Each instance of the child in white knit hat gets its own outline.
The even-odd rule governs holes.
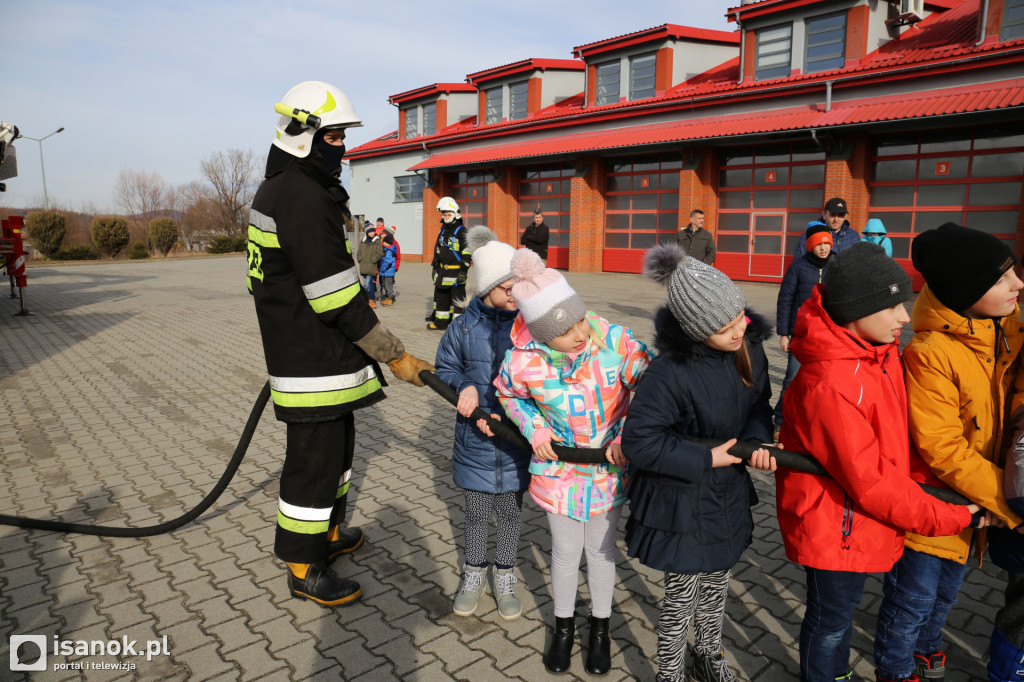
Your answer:
[[[472,253],[474,281],[477,293],[460,316],[446,329],[438,347],[435,363],[437,375],[458,393],[458,412],[453,453],[453,472],[456,485],[463,489],[465,501],[465,560],[461,585],[454,599],[453,610],[456,615],[467,616],[474,614],[484,586],[488,565],[487,552],[491,517],[497,515],[497,529],[492,587],[499,614],[503,619],[512,620],[520,617],[522,606],[513,589],[517,581],[514,571],[521,530],[523,497],[529,483],[530,452],[493,437],[484,420],[474,423],[470,416],[477,406],[497,418],[501,412],[492,383],[506,354],[512,347],[510,332],[518,312],[511,294],[512,280],[509,266],[516,249],[497,240],[496,235],[484,225],[471,229],[467,238]]]
[[[609,621],[615,577],[615,533],[624,500],[629,471],[619,443],[631,393],[652,358],[644,343],[634,339],[631,330],[612,324],[591,311],[558,271],[547,268],[535,252],[521,248],[512,259],[513,295],[521,312],[512,329],[513,349],[508,352],[495,383],[502,406],[532,445],[530,495],[547,514],[552,535],[551,574],[555,621],[554,635],[543,660],[549,672],[565,672],[570,666],[575,627],[574,617],[580,558],[585,549],[587,556],[587,579],[591,600],[589,646],[584,667],[589,674],[602,675],[610,669]],[[552,447],[553,442],[564,446],[605,450],[605,463],[580,464],[559,460]]]

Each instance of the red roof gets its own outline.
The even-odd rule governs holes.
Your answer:
[[[528,71],[553,69],[564,70],[581,71],[585,69],[585,65],[581,60],[547,59],[528,59],[466,75],[466,81],[474,86],[489,81]]]
[[[437,83],[425,86],[393,95],[389,96],[389,103],[395,104],[442,93],[461,92],[477,92],[474,86],[464,83]]]
[[[663,25],[634,32],[574,47],[573,52],[576,56],[585,57],[638,44],[660,41],[667,39],[685,39],[702,42],[712,42],[739,45],[740,41],[739,33],[708,29],[704,29],[674,24],[663,24]]]
[[[532,114],[528,118],[483,125],[468,125],[463,121],[431,136],[415,139],[416,147],[425,142],[432,145],[458,142],[471,138],[479,143],[508,134],[559,127],[567,129],[590,122],[602,122],[612,118],[623,120],[652,113],[674,113],[684,109],[689,112],[736,102],[763,99],[767,102],[778,101],[786,95],[824,91],[826,81],[833,82],[833,90],[841,100],[843,88],[899,79],[907,80],[934,73],[959,71],[969,78],[971,69],[996,68],[1000,63],[1019,66],[1024,56],[1024,40],[1001,42],[993,39],[977,45],[976,31],[980,0],[964,0],[951,11],[933,14],[849,67],[762,81],[745,80],[739,84],[739,58],[735,58],[651,98],[597,106],[583,106],[582,94]],[[349,159],[403,151],[409,142],[405,140],[369,142],[348,152]],[[761,0],[764,5],[795,0]]]
[[[903,119],[914,119],[1024,106],[1024,78],[1005,81],[938,90],[918,97],[888,96],[837,103],[828,113],[817,106],[793,107],[765,115],[712,116],[681,121],[558,136],[546,139],[496,145],[446,153],[438,153],[412,166],[410,170],[472,165],[504,160],[561,155],[597,150],[626,149],[644,145],[723,138],[764,133],[817,129]]]

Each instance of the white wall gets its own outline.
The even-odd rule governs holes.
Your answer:
[[[585,85],[586,71],[564,71],[549,70],[541,72],[534,72],[534,76],[539,75],[542,79],[541,108],[546,108],[560,101],[583,92]]]
[[[394,203],[395,189],[394,177],[415,175],[406,169],[425,158],[422,152],[408,153],[354,160],[350,164],[349,176],[350,208],[353,214],[364,214],[372,223],[378,216],[384,218],[386,225],[396,225],[396,237],[400,244],[403,254],[423,254],[422,229],[422,201]]]
[[[672,86],[677,85],[739,56],[740,50],[739,45],[729,45],[714,43],[709,43],[687,40],[680,40],[669,43],[673,48]]]
[[[446,95],[442,94],[439,98],[447,100],[448,104],[447,125],[451,125],[466,118],[477,115],[479,96],[477,92],[470,93],[450,93]]]

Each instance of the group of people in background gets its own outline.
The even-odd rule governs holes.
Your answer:
[[[399,245],[395,237],[396,230],[395,226],[386,226],[383,217],[378,217],[375,224],[364,220],[364,234],[357,248],[357,260],[361,282],[367,293],[370,307],[376,309],[378,298],[385,307],[393,305],[397,297],[395,278],[401,262],[401,254]]]
[[[542,658],[547,671],[560,674],[571,667],[580,558],[586,554],[590,607],[583,668],[593,676],[608,672],[616,531],[625,502],[631,505],[624,538],[628,555],[665,574],[656,656],[659,680],[729,681],[735,679],[724,652],[722,630],[731,571],[752,539],[755,492],[747,467],[776,472],[777,511],[787,556],[805,570],[807,601],[800,634],[800,680],[851,680],[850,640],[867,573],[886,573],[874,647],[877,681],[942,680],[946,666],[941,631],[962,582],[970,550],[984,547],[975,530],[987,527],[1012,580],[992,633],[991,680],[1022,680],[1016,664],[1024,653],[1024,581],[1014,578],[1024,567],[1024,538],[1009,530],[1022,524],[1005,500],[1001,465],[1011,431],[1010,408],[1024,401],[1024,376],[1014,385],[1024,333],[1016,300],[1021,288],[1009,247],[989,234],[950,223],[922,234],[914,241],[911,258],[927,284],[914,305],[915,336],[901,360],[898,336],[910,318],[903,304],[912,296],[910,277],[894,259],[879,220],[865,225],[865,240],[850,226],[845,200],[834,198],[808,227],[779,296],[778,333],[789,358],[786,393],[773,410],[764,343],[772,334],[769,322],[747,307],[743,292],[712,263],[715,243],[704,236],[703,213],[694,210],[676,245],[658,245],[646,255],[645,275],[667,287],[667,303],[655,312],[654,351],[624,328],[590,311],[562,275],[529,249],[514,250],[484,227],[473,227],[464,243],[475,274],[475,296],[444,334],[437,351],[437,374],[459,394],[454,456],[455,483],[465,491],[465,562],[452,609],[461,617],[474,613],[486,585],[491,584],[500,617],[514,620],[521,612],[515,567],[525,492],[547,514],[551,537],[552,635]],[[767,443],[813,456],[829,476],[779,469]],[[517,428],[529,442],[530,450],[494,438],[488,422],[472,416],[475,407]],[[945,502],[924,492],[919,482],[951,487],[969,500],[966,504]],[[603,460],[584,464],[564,455],[563,447],[601,451]],[[488,580],[488,532],[493,515],[498,518],[495,556]],[[748,444],[747,462],[729,452],[739,441]]]

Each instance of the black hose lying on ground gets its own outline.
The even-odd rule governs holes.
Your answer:
[[[771,446],[739,441],[729,448],[728,453],[743,460],[748,464],[754,451],[762,447],[768,450],[771,456],[775,457],[778,466],[802,472],[829,477],[828,473],[817,460],[807,455]],[[533,447],[519,431],[493,418],[477,407],[472,414],[473,419],[484,419],[494,434],[511,443],[531,451]],[[603,449],[578,449],[552,444],[552,448],[562,461],[590,464],[607,462]],[[425,370],[420,373],[420,378],[427,385],[453,405],[457,405],[458,397],[454,390],[433,373]],[[927,494],[949,503],[967,505],[971,501],[953,490],[924,484],[918,484]],[[726,441],[711,439],[690,438],[691,441],[711,448],[717,447]]]
[[[12,526],[21,528],[110,537],[129,537],[133,538],[153,536],[173,531],[193,521],[207,510],[225,490],[236,472],[246,452],[261,416],[270,397],[269,381],[263,387],[253,406],[238,443],[226,469],[215,486],[196,507],[176,519],[157,525],[139,528],[100,526],[52,520],[33,519],[0,514],[0,525]]]

